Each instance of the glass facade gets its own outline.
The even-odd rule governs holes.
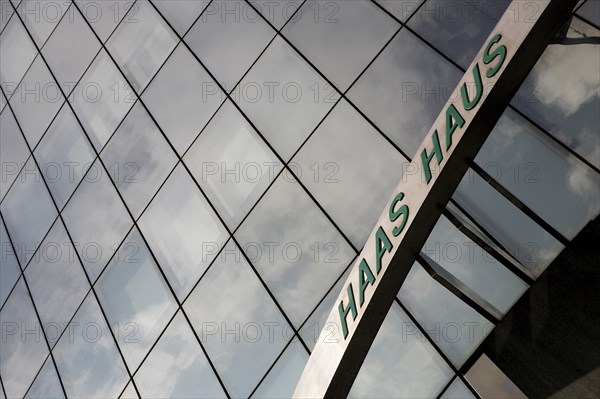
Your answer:
[[[290,397],[339,293],[348,272],[413,155],[468,66],[511,1],[411,0],[282,0],[278,1],[192,0],[1,0],[0,67],[1,190],[0,378],[2,398],[93,397],[241,397],[274,398]],[[563,29],[545,51],[502,116],[448,204],[400,290],[355,381],[350,397],[488,397],[523,394],[477,348],[498,322],[585,225],[600,214],[600,63],[598,1],[581,1]]]

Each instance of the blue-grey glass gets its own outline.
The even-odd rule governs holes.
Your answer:
[[[475,397],[460,378],[456,377],[455,379],[441,396],[441,399],[475,399]]]
[[[263,19],[245,2],[238,0],[215,0],[197,21],[185,37],[185,40],[207,68],[224,87],[228,92],[232,90],[236,84],[266,46],[275,33]]]
[[[117,25],[124,17],[134,2],[130,0],[113,0],[109,1],[87,0],[77,0],[75,3],[96,33],[102,42],[106,41]]]
[[[513,99],[513,104],[551,134],[600,169],[600,136],[597,129],[600,124],[600,77],[597,72],[600,68],[600,57],[597,56],[600,49],[598,42],[592,39],[600,36],[600,30],[575,17],[570,22],[565,38],[556,38],[554,44],[549,45]]]
[[[20,130],[16,120],[10,108],[6,107],[0,115],[0,130],[3,134],[0,134],[0,157],[2,161],[0,188],[0,199],[3,199],[14,181],[18,176],[19,172],[24,165],[30,154],[25,140]]]
[[[35,60],[12,96],[9,100],[16,118],[31,148],[35,147],[64,102],[64,98],[61,93],[59,87],[52,77],[42,58],[38,56]]]
[[[323,79],[281,38],[277,37],[270,45],[258,61],[240,83],[233,93],[233,98],[280,155],[287,162],[339,98],[339,94]]]
[[[179,299],[182,300],[187,296],[228,238],[227,231],[211,208],[209,204],[195,185],[185,168],[180,164],[176,168],[142,216],[139,221],[140,228],[169,281]]]
[[[38,320],[23,279],[20,279],[0,312],[0,323],[3,327],[2,338],[0,342],[0,372],[2,376],[2,383],[8,398],[23,397],[41,367],[48,354],[48,349]]]
[[[555,238],[534,222],[513,204],[483,180],[480,176],[469,170],[461,182],[453,196],[459,205],[502,245],[502,247],[532,273],[537,278],[562,250],[564,246]]]
[[[446,217],[441,216],[421,251],[486,301],[503,315],[504,315],[529,286],[507,269],[496,259],[482,248],[473,242],[453,225]]]
[[[127,385],[120,397],[122,399],[139,399],[139,397],[132,382],[130,381]]]
[[[177,162],[176,156],[144,107],[138,102],[132,109],[102,152],[101,157],[113,180],[135,218],[137,218],[169,174]]]
[[[69,98],[83,126],[96,149],[100,151],[136,100],[135,94],[118,70],[106,52],[102,49]]]
[[[458,370],[462,366],[493,328],[494,325],[445,288],[431,277],[419,264],[415,263],[412,267],[397,296],[424,329],[436,345],[442,350]]]
[[[86,21],[74,6],[69,9],[68,14],[58,25],[41,51],[58,82],[63,88],[67,94],[72,90],[81,77],[83,73],[99,50],[101,45],[88,25]]]
[[[17,11],[23,20],[27,28],[40,49],[61,20],[64,20],[63,16],[66,12],[66,20],[71,16],[73,9],[69,9],[70,1],[27,0],[20,1]]]
[[[183,36],[203,11],[210,3],[209,1],[179,0],[152,0],[152,2],[163,16],[171,25],[180,36]]]
[[[293,330],[287,323],[241,253],[240,249],[230,240],[223,252],[216,260],[184,304],[184,308],[214,365],[221,377],[231,397],[248,397],[289,340],[293,337]]]
[[[174,318],[135,376],[136,385],[143,398],[225,398],[226,396],[220,384],[190,327],[184,316],[180,311]]]
[[[44,326],[47,340],[51,347],[57,342],[61,334],[88,292],[90,288],[83,269],[73,246],[61,221],[57,220],[25,270],[25,275],[41,321]]]
[[[68,397],[89,398],[116,398],[125,386],[129,378],[128,374],[122,359],[119,354],[113,338],[94,296],[89,294],[68,327],[68,332],[63,335],[53,351],[58,370]]]
[[[353,250],[299,184],[290,177],[282,175],[276,181],[242,225],[236,235],[238,242],[292,322],[297,328],[301,325],[342,272],[355,254]]]
[[[4,90],[7,86],[15,87],[18,84],[37,54],[37,50],[19,19],[15,17],[10,20],[0,35],[0,84]]]
[[[303,0],[282,0],[278,1],[266,0],[253,0],[251,3],[265,19],[269,21],[276,29],[281,29],[286,22],[294,15],[294,19],[298,18],[300,14],[295,12],[301,7]]]
[[[478,154],[475,161],[507,189],[568,239],[573,239],[580,230],[600,213],[600,175],[594,171],[553,141],[515,112],[509,109],[503,115]]]
[[[89,277],[92,282],[96,280],[112,255],[132,225],[132,221],[111,182],[107,172],[97,160],[90,168],[87,174],[62,213],[66,226],[69,231]]]
[[[144,102],[179,154],[183,155],[190,145],[213,115],[225,97],[221,90],[191,53],[183,44],[179,44],[173,53],[142,95]],[[192,1],[185,0],[186,4]]]
[[[424,0],[374,0],[390,12],[395,16],[401,21],[404,22],[417,10],[419,6]]]
[[[68,105],[64,105],[50,126],[34,152],[36,158],[41,168],[43,175],[51,193],[61,210],[76,188],[95,158],[93,149],[72,111]]]
[[[511,2],[510,0],[477,0],[473,1],[455,0],[428,0],[410,20],[407,25],[465,69],[469,66],[484,43],[488,36]]]
[[[343,99],[327,117],[293,160],[292,170],[301,174],[300,179],[326,211],[341,228],[358,249],[362,247],[390,196],[401,173],[405,158],[399,153],[353,108]]]
[[[148,1],[139,1],[133,4],[121,23],[108,41],[106,47],[120,66],[128,80],[133,85],[137,93],[141,92],[177,44],[178,38]]]
[[[406,29],[402,29],[361,77],[349,92],[350,99],[395,143],[411,158],[415,153],[463,74]]]
[[[230,229],[235,229],[281,170],[283,165],[229,100],[221,108],[192,146],[184,158],[185,162],[213,205]]]
[[[13,288],[19,277],[21,272],[16,256],[5,228],[4,223],[0,221],[1,226],[0,235],[0,252],[1,256],[0,261],[0,273],[1,277],[0,282],[0,307],[3,306],[10,292]]]
[[[41,175],[31,157],[27,162],[10,190],[5,197],[0,207],[7,229],[20,261],[22,265],[26,265],[43,238],[50,228],[57,215],[57,211],[45,186]]]
[[[64,395],[57,372],[51,357],[48,357],[44,365],[37,376],[35,380],[27,392],[26,399],[49,399],[64,398]]]
[[[281,356],[277,361],[272,369],[252,396],[253,398],[270,399],[291,398],[308,360],[308,354],[304,348],[298,340],[294,340],[289,345]]]
[[[465,378],[468,382],[482,398],[504,398],[525,399],[527,396],[489,359],[487,355],[483,354],[465,374]]]
[[[117,340],[125,360],[131,369],[135,370],[165,327],[170,319],[177,309],[177,304],[137,229],[134,228],[125,240],[96,285],[96,290],[100,304],[103,308],[111,326],[116,325],[119,336]]]
[[[342,91],[347,90],[350,85],[397,30],[400,25],[372,2],[362,0],[348,1],[319,1],[307,0],[299,11],[299,17],[294,17],[284,28],[282,32],[310,61]]]
[[[398,305],[394,303],[389,311],[357,376],[348,397],[353,398],[431,398],[437,396],[453,376],[452,370],[434,348],[421,334],[416,326]]]
[[[577,11],[577,15],[582,17],[586,19],[590,22],[596,25],[596,27],[600,27],[600,2],[597,0],[587,0]]]

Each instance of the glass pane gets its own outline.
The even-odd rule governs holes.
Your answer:
[[[453,376],[453,372],[427,340],[421,334],[408,317],[395,302],[389,311],[363,364],[349,394],[348,398],[431,398],[437,396]]]
[[[123,392],[120,397],[122,399],[139,399],[139,397],[132,382],[130,381]]]
[[[493,28],[511,2],[510,0],[477,0],[473,1],[455,0],[428,0],[410,20],[408,25],[428,41],[464,68],[469,66],[484,43]]]
[[[178,165],[140,219],[139,224],[141,230],[179,299],[185,298],[212,261],[223,244],[227,240],[228,234],[216,215],[187,172],[182,165]]]
[[[294,325],[298,327],[308,316],[354,256],[354,251],[297,182],[291,178],[281,175],[242,225],[236,235],[238,242],[249,258]],[[287,176],[290,172],[284,171]]]
[[[368,1],[359,0],[353,1],[319,1],[307,0],[299,12],[300,17],[294,17],[285,27],[282,32],[310,61],[342,91],[345,91],[399,27],[398,23],[375,5]]]
[[[441,399],[476,399],[475,397],[463,382],[460,378],[456,377],[455,379],[441,397]]]
[[[100,44],[89,27],[87,23],[74,6],[69,11],[67,17],[63,18],[42,50],[44,56],[59,83],[64,88],[66,93],[71,91],[100,48]]]
[[[135,95],[105,51],[102,50],[81,80],[79,84],[75,89],[69,100],[73,105],[76,112],[92,143],[98,151],[102,149],[121,121],[136,100]]]
[[[0,274],[2,278],[0,280],[0,308],[4,305],[6,299],[20,276],[21,270],[14,251],[5,228],[4,223],[0,221],[1,228],[0,233],[0,246],[1,244],[0,252],[1,256],[0,263]]]
[[[252,396],[253,398],[270,399],[291,398],[308,360],[308,355],[306,351],[299,341],[295,339],[288,347],[277,361],[273,368]]]
[[[106,146],[101,155],[103,161],[117,187],[135,218],[138,217],[176,164],[177,158],[143,106],[138,101]]]
[[[271,44],[252,69],[236,89],[233,95],[246,115],[254,122],[256,126],[286,162],[291,157],[339,98],[339,94],[308,65],[284,40],[278,37]]]
[[[135,376],[135,382],[143,398],[226,398],[222,388],[183,314],[179,311]]]
[[[0,0],[0,32],[4,29],[6,25],[9,21],[14,13],[14,9],[10,3],[11,0]],[[0,392],[2,392],[1,388]]]
[[[600,168],[600,136],[597,131],[600,124],[600,90],[600,77],[597,72],[600,68],[600,62],[598,42],[592,39],[600,36],[600,31],[577,18],[573,18],[564,38],[557,38],[545,51],[513,100],[515,105],[537,123],[598,168]]]
[[[132,222],[125,207],[118,196],[116,191],[110,182],[110,178],[99,162],[95,162],[90,168],[83,181],[63,211],[62,215],[86,270],[91,282],[95,281],[131,226]]]
[[[16,118],[31,148],[34,148],[42,136],[57,113],[64,101],[59,87],[52,77],[49,71],[41,57],[37,57],[12,97],[11,96],[10,102]]]
[[[525,283],[506,268],[490,254],[473,242],[453,225],[445,216],[441,216],[426,242],[422,250],[431,259],[476,293],[502,314],[506,313],[518,298],[523,294],[528,287]]]
[[[131,6],[134,2],[130,0],[113,0],[109,1],[87,0],[76,0],[76,4],[97,34],[104,43],[117,25],[123,18]]]
[[[37,53],[36,48],[18,18],[11,18],[7,25],[0,35],[0,83],[3,89],[9,86],[15,87],[19,82],[34,59]]]
[[[208,1],[186,0],[153,0],[152,2],[163,16],[177,32],[181,36],[183,36],[210,2]]]
[[[39,399],[60,398],[64,398],[64,394],[52,359],[48,357],[43,367],[25,396],[26,399]]]
[[[582,228],[600,213],[600,175],[592,170],[561,147],[553,142],[523,118],[511,110],[507,110],[494,129],[478,154],[475,160],[484,170],[490,170],[489,174],[568,239],[573,239]]]
[[[35,303],[50,346],[54,346],[58,339],[89,290],[89,285],[84,272],[61,220],[57,220],[25,271],[31,294]]]
[[[64,105],[55,120],[54,120],[35,151],[35,156],[42,170],[43,175],[52,195],[61,210],[96,157],[93,150],[70,107]]]
[[[70,324],[68,328],[69,333],[65,333],[57,344],[53,351],[55,360],[66,391],[69,397],[101,398],[116,398],[125,386],[129,378],[127,371],[117,349],[109,328],[93,295],[88,295],[86,299]]]
[[[128,13],[107,43],[107,49],[114,56],[115,60],[121,67],[129,82],[131,82],[138,93],[142,91],[179,41],[164,20],[147,1],[139,1],[132,5]]]
[[[225,97],[217,85],[185,46],[180,44],[160,71],[144,93],[142,97],[145,103],[179,154],[183,155],[190,145],[213,115]],[[185,0],[186,4],[193,1]]]
[[[17,177],[21,169],[24,165],[30,153],[25,140],[9,107],[7,107],[0,115],[0,130],[3,134],[0,134],[0,157],[2,161],[0,188],[0,198],[2,200],[13,182]]]
[[[198,138],[184,159],[202,188],[230,229],[235,229],[273,180],[282,168],[282,164],[230,101],[227,101]]]
[[[278,1],[266,0],[253,0],[251,3],[260,13],[267,20],[277,29],[281,29],[282,27],[302,5],[303,0],[282,0]],[[300,14],[295,14],[294,18],[298,18]]]
[[[582,17],[595,24],[596,26],[600,26],[600,2],[596,0],[588,0],[577,10],[577,14]]]
[[[485,399],[490,398],[527,398],[511,380],[484,354],[483,354],[465,375],[466,380],[471,384],[480,396]]]
[[[424,0],[374,0],[380,4],[395,16],[401,21],[404,22],[417,10],[419,6]]]
[[[350,99],[374,121],[382,131],[411,158],[415,153],[463,74],[409,31],[403,28],[389,44],[349,92]]]
[[[231,91],[242,76],[256,59],[275,33],[261,17],[250,7],[245,2],[236,0],[218,0],[212,2],[190,30],[185,39],[195,53],[227,91]]]
[[[315,132],[294,159],[291,169],[300,175],[301,180],[333,219],[348,236],[357,248],[362,247],[389,198],[400,175],[405,159],[343,99],[336,107]],[[389,181],[395,182],[390,186]]]
[[[433,279],[419,264],[415,263],[398,293],[398,297],[415,319],[423,328],[434,342],[447,356],[458,370],[493,329],[494,325]]]
[[[5,223],[21,264],[26,265],[54,221],[57,215],[56,209],[42,179],[41,175],[31,157],[26,164],[0,206]]]
[[[0,312],[0,323],[3,329],[0,345],[0,372],[2,376],[2,382],[8,398],[23,397],[41,367],[48,354],[48,348],[23,279],[21,278]]]
[[[287,323],[238,249],[231,240],[218,258],[184,304],[184,308],[231,396],[236,397],[248,397],[254,388],[283,349],[286,343],[293,335],[293,330]]]
[[[137,229],[134,229],[125,240],[96,285],[96,292],[111,326],[115,327],[119,333],[118,343],[129,368],[135,370],[165,327],[170,319],[177,309],[177,305],[168,288]]]
[[[62,18],[71,3],[67,1],[30,0],[29,0],[24,0],[19,3],[18,12],[40,49],[60,21],[72,17],[73,9],[70,9],[67,18]]]

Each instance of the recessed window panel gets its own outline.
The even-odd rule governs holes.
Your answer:
[[[57,372],[51,357],[48,357],[44,365],[37,376],[34,382],[27,392],[26,399],[36,399],[59,398],[64,398],[64,395]]]
[[[53,352],[57,367],[68,397],[91,398],[116,398],[124,388],[129,378],[127,371],[118,351],[113,338],[94,296],[89,294],[68,327],[70,333],[65,333],[55,347]]]
[[[100,48],[100,44],[85,20],[73,5],[66,17],[62,19],[50,38],[41,51],[53,72],[59,84],[61,84],[67,94],[71,91]]]
[[[453,373],[451,369],[428,341],[421,334],[416,326],[397,304],[393,304],[384,321],[355,380],[348,397],[353,398],[429,398],[436,397],[452,377]]]
[[[129,82],[131,82],[138,93],[143,90],[176,45],[178,40],[176,36],[149,2],[145,1],[139,1],[132,5],[128,13],[107,43],[107,48],[121,67]]]
[[[34,59],[37,54],[37,50],[20,21],[18,17],[12,17],[5,28],[0,35],[0,82],[4,90],[9,85],[13,87],[17,85]]]
[[[102,49],[69,98],[80,120],[96,149],[100,151],[114,132],[117,127],[136,100],[135,94],[118,70],[106,52]]]
[[[190,145],[213,115],[225,97],[218,86],[183,44],[179,44],[142,96],[145,103],[179,154],[183,155]],[[193,2],[186,0],[186,4]]]
[[[138,102],[125,119],[107,145],[101,155],[103,161],[117,187],[135,218],[137,218],[173,168],[177,160],[174,153],[160,132],[143,106]]]
[[[295,326],[299,326],[308,316],[354,256],[354,251],[297,182],[289,176],[282,175],[269,190],[236,233],[239,244],[256,267],[259,273]],[[283,174],[289,175],[287,169]]]
[[[284,160],[288,160],[296,151],[339,98],[339,94],[324,80],[282,39],[278,37],[270,45],[233,93],[233,97],[244,111]]]
[[[207,1],[183,0],[152,0],[152,3],[156,6],[163,17],[167,20],[180,36],[183,36],[207,6],[211,2]]]
[[[513,103],[528,116],[558,139],[600,169],[600,136],[597,129],[600,124],[600,90],[600,75],[596,72],[600,69],[599,46],[593,39],[600,36],[600,30],[575,17],[571,21],[565,37],[556,38],[553,44],[549,45],[513,99]]]
[[[253,63],[275,34],[265,21],[245,1],[231,0],[212,1],[204,13],[186,35],[185,40],[208,69],[224,87],[229,92]]]
[[[233,241],[229,241],[222,254],[218,258],[184,304],[184,309],[189,317],[196,332],[203,342],[206,350],[222,379],[230,395],[234,397],[248,397],[283,349],[287,341],[293,337],[293,329],[289,326],[261,283]]]
[[[220,384],[190,327],[182,313],[179,312],[161,337],[140,369],[135,376],[136,384],[143,398],[225,398],[226,396]],[[164,376],[169,376],[165,380]]]
[[[402,22],[406,22],[409,17],[417,11],[418,7],[425,0],[374,0],[395,16]]]
[[[11,110],[7,107],[0,115],[0,129],[2,133],[0,136],[0,157],[2,160],[0,192],[0,199],[4,198],[14,180],[18,177],[19,172],[24,165],[30,154],[25,140],[20,130],[16,120]]]
[[[410,157],[414,155],[429,130],[453,91],[461,77],[462,73],[407,30],[403,29],[388,45],[352,88],[349,93],[350,99],[395,143]]]
[[[183,166],[178,165],[140,219],[139,225],[159,263],[163,269],[173,289],[179,298],[183,300],[214,258],[228,237],[228,233]]]
[[[19,259],[22,265],[26,265],[54,221],[57,215],[57,211],[45,186],[41,174],[31,157],[27,162],[0,206],[4,220]]]
[[[0,250],[1,256],[0,261],[0,273],[2,277],[0,280],[0,307],[2,307],[9,294],[20,276],[21,270],[3,222],[0,221],[1,226],[0,235],[0,243],[1,247]]]
[[[112,185],[105,169],[96,161],[90,168],[87,174],[62,213],[66,226],[69,231],[89,277],[92,282],[96,280],[128,231],[132,223],[126,209]]]
[[[388,181],[398,181],[405,159],[358,113],[346,101],[342,100],[320,126],[294,159],[291,169],[301,175],[300,179],[334,220],[349,237],[355,247],[360,248],[365,242],[394,188]]]
[[[102,42],[106,41],[118,24],[125,16],[130,8],[135,2],[128,0],[113,0],[109,1],[87,0],[76,0],[76,4],[92,27]]]
[[[17,12],[21,17],[39,47],[41,48],[55,28],[59,22],[72,16],[74,8],[69,8],[70,2],[66,1],[29,0],[22,0],[17,8]],[[67,12],[66,18],[62,17]]]
[[[94,160],[95,155],[91,146],[72,111],[68,105],[64,105],[44,136],[34,153],[50,191],[60,210],[64,206]]]
[[[134,229],[125,240],[96,285],[96,290],[101,304],[111,325],[117,325],[119,333],[118,343],[125,359],[130,368],[135,370],[167,324],[171,317],[177,309],[177,304],[137,229]]]
[[[508,190],[556,229],[568,239],[573,239],[582,228],[600,213],[600,175],[550,139],[514,111],[507,110],[497,124],[475,159],[477,163]]]
[[[61,221],[57,220],[27,267],[25,273],[33,299],[36,305],[41,321],[45,327],[46,335],[49,345],[53,346],[83,300],[90,288],[83,268],[78,259],[73,246]]]
[[[342,91],[345,91],[399,27],[399,24],[373,3],[361,0],[351,1],[319,1],[307,0],[299,11],[299,17],[294,17],[281,32]]]
[[[0,322],[3,327],[2,338],[0,345],[0,351],[2,355],[0,359],[0,370],[4,389],[8,398],[23,397],[41,367],[48,354],[48,349],[24,281],[21,278],[0,312]]]
[[[190,149],[184,159],[200,185],[230,229],[235,229],[281,170],[282,164],[230,101],[226,101]]]

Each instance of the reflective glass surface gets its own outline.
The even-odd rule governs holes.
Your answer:
[[[0,199],[4,198],[5,195],[17,177],[21,169],[24,165],[29,155],[29,149],[15,118],[10,108],[8,106],[0,115],[0,129],[2,133],[0,136],[0,156],[2,160],[0,192]]]
[[[274,366],[265,379],[252,396],[254,398],[274,399],[292,397],[293,393],[308,360],[308,354],[301,344],[297,340],[291,342],[282,355],[277,361]]]
[[[21,270],[3,222],[1,223],[0,238],[0,252],[1,256],[0,263],[0,273],[2,277],[0,280],[0,307],[2,307],[9,294],[20,276]]]
[[[420,5],[425,0],[374,0],[390,12],[400,20],[400,21],[405,22],[411,15],[415,13]]]
[[[27,69],[37,54],[37,49],[27,34],[27,32],[18,18],[11,18],[10,20],[0,35],[0,83],[4,89],[8,85],[16,86],[24,75]],[[3,3],[3,7],[9,6]]]
[[[78,0],[74,3],[87,20],[102,42],[106,41],[120,21],[122,21],[128,10],[134,2],[127,0],[98,1],[96,0]]]
[[[60,398],[64,398],[64,396],[57,372],[52,360],[49,356],[40,371],[31,387],[28,391],[25,397],[27,399],[37,399]]]
[[[56,1],[56,2],[44,0],[24,0],[17,4],[13,1],[18,6],[17,11],[21,17],[39,47],[43,47],[42,46],[59,23],[64,20],[63,15],[67,14],[67,19],[73,14],[69,14],[74,10],[70,7],[70,2],[66,1]]]

